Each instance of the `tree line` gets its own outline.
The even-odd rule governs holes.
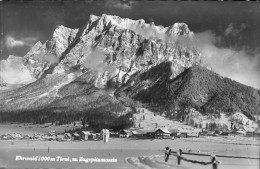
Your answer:
[[[133,126],[132,115],[137,111],[133,108],[132,111],[120,116],[113,112],[107,111],[103,109],[90,109],[85,111],[79,112],[72,112],[74,111],[68,112],[54,112],[50,110],[32,111],[25,111],[11,112],[13,113],[0,112],[0,122],[15,122],[28,123],[39,124],[52,123],[52,125],[57,125],[70,124],[76,121],[82,121],[83,128],[88,123],[88,127],[94,130],[99,131],[103,128],[113,129],[114,130],[119,130],[127,128]]]

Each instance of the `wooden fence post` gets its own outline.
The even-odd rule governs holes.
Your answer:
[[[177,152],[177,157],[178,165],[182,164],[181,163],[181,162],[182,148],[181,150],[180,148],[178,154]]]

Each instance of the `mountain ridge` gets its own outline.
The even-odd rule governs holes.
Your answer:
[[[195,65],[187,69],[172,80],[170,78],[170,70],[171,64],[170,62],[162,63],[161,67],[157,70],[150,69],[146,74],[138,74],[134,77],[125,85],[121,87],[116,94],[120,96],[120,92],[133,99],[145,103],[156,105],[159,107],[163,106],[167,107],[163,110],[182,109],[183,112],[186,107],[195,108],[201,112],[213,112],[218,114],[224,112],[231,114],[234,112],[242,112],[251,119],[255,119],[255,115],[259,115],[260,109],[260,91],[248,86],[243,85],[228,78],[222,77],[216,73],[198,65]],[[165,80],[151,80],[156,83],[147,88],[145,85],[147,80],[150,80],[156,76]],[[142,91],[136,92],[137,88]],[[163,72],[158,72],[160,70]]]
[[[92,15],[84,27],[77,29],[72,29],[62,26],[58,26],[54,31],[52,39],[47,41],[43,45],[41,42],[37,42],[25,56],[23,62],[34,78],[39,79],[48,69],[52,69],[51,73],[56,73],[63,72],[73,67],[78,67],[81,69],[86,69],[89,65],[84,65],[85,60],[93,54],[93,48],[98,49],[102,48],[99,54],[104,55],[100,59],[104,60],[106,57],[108,62],[115,62],[115,66],[117,69],[126,71],[131,68],[131,62],[139,63],[141,64],[136,64],[136,69],[147,69],[148,66],[156,61],[167,59],[173,60],[173,58],[168,55],[179,55],[178,51],[184,54],[189,58],[197,62],[200,62],[200,54],[194,49],[189,49],[188,47],[182,46],[178,47],[178,43],[172,43],[173,46],[169,46],[170,43],[155,42],[147,37],[142,33],[151,28],[150,24],[146,24],[143,20],[134,21],[126,18],[120,19],[120,23],[125,22],[126,25],[130,23],[140,30],[143,29],[145,30],[135,32],[129,28],[122,28],[112,19],[116,16],[104,15],[100,17]],[[170,31],[172,36],[181,37],[192,38],[193,33],[189,31],[187,24],[177,24],[164,28],[157,26],[151,26],[157,29],[161,30],[160,35],[164,32]],[[118,54],[125,56],[125,61],[118,59]],[[145,58],[139,57],[137,55],[146,55]],[[153,30],[153,34],[157,34]],[[133,57],[129,57],[131,53]],[[119,63],[120,67],[117,66]]]
[[[30,112],[36,121],[51,120],[46,117],[53,114],[73,114],[77,117],[94,111],[98,113],[104,111],[115,118],[123,114],[130,120],[130,115],[124,112],[135,112],[136,102],[140,102],[165,108],[169,111],[173,107],[194,108],[204,112],[211,107],[219,111],[241,111],[251,118],[257,113],[259,114],[259,91],[230,80],[226,80],[220,76],[201,66],[206,66],[203,61],[203,57],[192,44],[193,40],[193,34],[185,23],[176,23],[168,27],[157,26],[152,23],[148,24],[141,20],[135,20],[108,15],[97,16],[91,15],[89,21],[82,27],[78,29],[71,29],[60,25],[56,28],[51,39],[43,43],[37,42],[23,58],[11,57],[11,60],[19,60],[19,64],[27,70],[34,81],[27,84],[20,88],[0,93],[0,103],[1,113],[6,115],[1,120],[6,120],[15,114]],[[221,99],[231,99],[233,107],[227,106]],[[226,91],[219,89],[228,85]],[[234,91],[232,87],[237,88],[239,95]],[[226,108],[218,108],[222,103]],[[222,93],[225,97],[219,96],[218,92]],[[42,112],[42,115],[34,112]],[[41,118],[35,115],[32,113],[38,114]]]

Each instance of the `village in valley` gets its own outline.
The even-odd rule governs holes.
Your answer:
[[[22,124],[16,123],[10,124],[6,133],[0,133],[0,140],[9,140],[54,141],[87,141],[91,140],[108,142],[111,138],[141,139],[170,139],[172,140],[182,138],[209,138],[209,137],[226,139],[229,138],[242,139],[244,140],[248,138],[259,138],[260,132],[256,122],[255,124],[241,113],[236,113],[229,119],[220,116],[217,121],[211,116],[203,116],[194,109],[191,109],[189,113],[185,118],[173,119],[166,118],[164,114],[160,115],[154,113],[144,108],[138,108],[138,113],[133,115],[133,126],[130,128],[117,131],[110,129],[101,129],[100,131],[89,129],[87,125],[80,121],[76,121],[70,124],[59,125],[58,123],[48,123],[40,125],[38,124]],[[30,135],[23,131],[31,130]],[[10,126],[14,126],[11,129]]]
[[[213,116],[203,115],[194,109],[190,109],[188,113],[184,116],[174,112],[168,117],[167,112],[157,113],[153,112],[147,108],[139,107],[136,113],[131,117],[133,124],[130,128],[116,130],[103,128],[98,130],[92,128],[86,123],[82,121],[75,121],[69,124],[60,124],[57,120],[56,122],[40,124],[26,123],[6,123],[0,124],[0,145],[5,148],[0,150],[2,154],[10,156],[8,153],[15,157],[22,152],[24,158],[34,158],[41,157],[42,163],[37,162],[23,163],[25,168],[29,165],[44,166],[51,165],[61,168],[65,165],[72,167],[81,168],[85,167],[86,163],[80,161],[67,163],[63,162],[59,163],[59,158],[69,161],[71,159],[81,159],[83,156],[85,159],[96,158],[116,159],[118,163],[102,163],[88,164],[88,166],[100,168],[101,167],[118,168],[125,167],[130,169],[133,166],[140,169],[144,166],[149,166],[146,168],[156,168],[161,165],[164,169],[169,165],[177,168],[182,167],[206,169],[212,167],[211,157],[217,156],[217,161],[221,162],[221,168],[227,169],[231,166],[235,166],[239,169],[249,165],[255,169],[259,167],[259,159],[260,133],[258,123],[253,122],[241,113],[237,112],[228,118],[222,114],[217,119]],[[7,166],[21,166],[22,161],[17,161],[13,158],[6,161],[0,161]],[[181,163],[177,160],[179,151],[183,152]],[[167,150],[166,148],[170,148],[169,156],[169,162],[165,157]],[[56,163],[47,160],[58,158]],[[194,161],[199,164],[193,164]]]

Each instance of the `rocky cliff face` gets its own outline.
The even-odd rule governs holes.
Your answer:
[[[147,24],[142,20],[134,21],[129,19],[125,19],[115,16],[103,15],[99,17],[92,15],[86,26],[78,31],[75,39],[62,55],[61,60],[53,72],[58,72],[62,70],[69,70],[72,68],[78,68],[82,70],[87,69],[95,69],[98,71],[105,81],[112,80],[121,84],[126,82],[130,76],[138,71],[145,71],[154,66],[164,61],[168,60],[175,63],[172,68],[174,78],[186,68],[194,64],[201,64],[201,55],[193,48],[180,44],[178,38],[183,38],[191,40],[194,33],[190,32],[186,24],[174,24],[173,26],[165,28]],[[165,38],[167,36],[171,36],[175,38],[175,40],[168,44]],[[154,37],[150,37],[147,32],[151,31],[152,29],[154,33]],[[89,64],[90,61],[92,65]]]
[[[33,78],[39,79],[47,74],[60,73],[65,71],[93,69],[98,71],[100,75],[97,86],[103,86],[107,81],[112,80],[120,84],[126,82],[130,76],[138,71],[145,71],[154,66],[166,60],[173,62],[172,71],[172,79],[180,73],[186,68],[201,63],[201,55],[192,47],[181,42],[184,41],[192,41],[193,33],[189,30],[187,25],[183,23],[176,23],[171,26],[165,28],[161,26],[155,26],[153,23],[147,24],[142,20],[135,21],[127,18],[124,19],[117,16],[103,15],[100,17],[92,15],[86,25],[80,29],[70,29],[60,25],[54,32],[52,39],[44,43],[38,42],[33,47],[23,58],[21,62],[28,70]]]
[[[10,72],[15,72],[12,79],[16,79],[11,83],[28,84],[23,87],[10,91],[1,93],[0,98],[0,108],[2,112],[36,111],[40,110],[46,112],[80,112],[95,109],[109,110],[111,112],[122,112],[126,107],[118,97],[123,98],[122,95],[129,100],[138,100],[142,102],[151,103],[163,106],[172,101],[183,103],[185,99],[178,98],[180,93],[186,90],[185,85],[187,80],[191,83],[197,79],[180,78],[181,74],[188,68],[198,65],[204,65],[202,56],[196,50],[193,46],[193,34],[189,29],[187,25],[183,23],[176,23],[168,27],[157,26],[152,23],[148,24],[141,20],[133,20],[116,16],[105,15],[99,16],[91,15],[89,20],[86,25],[79,29],[72,29],[61,26],[57,27],[53,34],[52,38],[44,43],[38,42],[32,48],[24,57],[17,57],[11,56],[5,61],[0,61],[3,66],[0,76],[5,82],[9,83],[12,81],[6,75]],[[171,94],[165,85],[172,81],[177,82],[172,85],[179,88],[177,94]],[[195,93],[192,98],[196,100],[200,93]],[[18,65],[19,69],[13,67],[9,69],[10,65]],[[189,106],[197,106],[199,102],[193,103]],[[251,103],[258,103],[260,100],[255,100]],[[205,93],[204,100],[209,99]],[[251,114],[255,109],[250,109]],[[172,96],[177,97],[172,100]],[[231,90],[230,86],[227,91]],[[188,93],[185,98],[189,96]]]

